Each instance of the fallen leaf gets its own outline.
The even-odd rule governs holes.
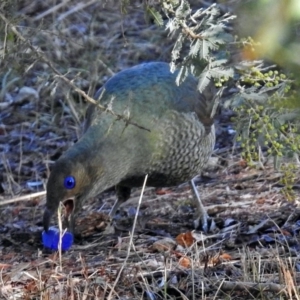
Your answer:
[[[36,282],[34,280],[30,280],[32,281],[27,282],[25,286],[24,287],[27,291],[28,292],[34,292],[38,290]]]
[[[281,233],[286,236],[291,236],[291,233],[288,231],[284,229],[280,229]]]
[[[179,263],[182,267],[189,268],[191,264],[191,262],[189,258],[185,256],[183,258],[182,256],[179,260]]]
[[[224,254],[216,255],[209,260],[209,263],[213,265],[214,266],[218,265],[225,261],[228,261],[233,259],[232,256],[226,253],[222,253]]]
[[[176,238],[176,242],[180,245],[186,247],[190,247],[195,241],[194,236],[193,238],[192,232],[185,232],[187,233],[182,233],[177,236]]]
[[[262,197],[256,200],[256,204],[262,205],[265,204],[266,200],[264,197]]]
[[[248,164],[247,164],[246,160],[242,159],[241,159],[238,164],[240,165],[238,166],[242,166],[240,167],[246,168]]]
[[[152,248],[154,250],[156,250],[162,252],[169,251],[173,250],[176,246],[176,242],[173,239],[169,238],[165,238],[160,240],[159,240],[153,243]]]
[[[233,260],[232,256],[227,253],[224,253],[220,255],[220,257],[221,259],[226,261]]]
[[[156,195],[163,195],[170,194],[173,192],[169,189],[157,189],[156,191]]]

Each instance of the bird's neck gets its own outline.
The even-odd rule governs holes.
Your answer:
[[[93,136],[93,133],[88,135],[85,135],[79,140],[75,146],[70,148],[68,153],[69,159],[73,159],[80,163],[85,169],[88,175],[88,178],[91,178],[91,188],[88,196],[91,197],[95,196],[101,192],[119,183],[121,179],[125,177],[127,172],[128,166],[126,155],[122,156],[114,144],[109,143],[107,140],[102,140],[97,136]]]

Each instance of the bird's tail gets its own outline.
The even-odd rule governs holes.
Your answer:
[[[218,90],[216,88],[213,83],[208,86],[205,89],[201,94],[201,99],[200,104],[196,111],[198,116],[200,120],[203,124],[205,128],[206,132],[210,132],[211,127],[214,123],[214,119],[217,113],[220,101],[220,99],[224,89],[223,87]]]
[[[211,112],[211,118],[214,118],[216,114],[220,103],[220,99],[224,90],[224,87],[221,87],[216,93],[214,96],[213,100],[211,101],[213,102]]]

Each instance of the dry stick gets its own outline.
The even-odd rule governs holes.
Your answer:
[[[59,256],[59,270],[61,273],[63,268],[62,265],[62,241],[63,237],[67,230],[68,229],[64,229],[63,231],[62,224],[61,213],[62,207],[63,205],[61,201],[60,204],[57,210],[58,218],[59,236],[58,250]]]
[[[66,0],[61,3],[60,3],[55,6],[53,6],[49,9],[40,14],[34,18],[32,19],[35,21],[37,21],[52,13],[53,13],[59,9],[64,6],[69,2],[70,2],[70,0]]]
[[[76,6],[64,13],[59,16],[57,20],[58,21],[60,22],[61,21],[65,18],[72,14],[89,6],[99,1],[100,0],[92,0],[86,3],[82,2],[76,4]]]
[[[7,34],[8,25],[6,24],[5,24],[4,38],[3,45],[3,60],[5,57],[5,53],[7,41],[8,32]],[[5,90],[5,89],[2,84],[2,89]]]
[[[131,234],[128,247],[127,250],[127,254],[125,259],[119,271],[113,286],[109,294],[107,300],[111,299],[112,295],[114,292],[115,288],[118,283],[124,268],[126,264],[130,254],[131,246],[133,246],[133,241],[134,233],[136,226],[138,216],[144,192],[145,189],[148,176],[148,173],[145,177],[141,192],[137,208],[134,220]]]
[[[0,17],[11,29],[14,34],[21,40],[28,45],[29,48],[35,53],[38,58],[39,59],[45,62],[52,70],[55,74],[71,87],[87,101],[91,103],[99,108],[103,111],[108,113],[116,117],[118,119],[116,120],[121,120],[125,122],[126,126],[128,125],[132,125],[144,130],[146,130],[150,132],[150,130],[136,123],[129,120],[126,116],[113,112],[113,110],[100,104],[96,100],[89,96],[82,90],[76,86],[73,82],[64,76],[52,63],[41,50],[37,50],[34,46],[32,46],[30,42],[24,38],[24,37],[17,29],[14,25],[10,24],[9,20],[6,18],[2,12],[0,12]]]
[[[271,292],[281,294],[286,294],[286,285],[281,284],[269,283],[265,283],[245,282],[235,282],[223,281],[223,279],[220,283],[221,287],[220,288],[221,290],[226,292],[229,291],[231,292],[236,291],[240,291],[244,292],[248,291],[253,292],[262,292],[260,291],[267,292]],[[299,292],[299,288],[297,287],[297,288]]]
[[[115,74],[116,73],[111,70],[113,69],[110,69],[108,65],[103,62],[99,57],[97,61],[102,65],[100,66],[103,66],[110,75],[110,76],[114,76]]]
[[[0,206],[8,204],[13,203],[20,201],[29,201],[33,199],[34,198],[46,195],[46,191],[41,191],[43,192],[39,192],[22,196],[7,200],[0,201]]]

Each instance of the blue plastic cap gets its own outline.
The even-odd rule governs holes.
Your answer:
[[[43,231],[42,234],[42,241],[44,246],[53,250],[58,250],[59,238],[59,231],[58,229],[54,227],[50,227],[48,231],[48,232]],[[69,232],[65,232],[65,233],[62,238],[62,242],[61,249],[64,251],[69,250],[73,243],[73,234]]]

